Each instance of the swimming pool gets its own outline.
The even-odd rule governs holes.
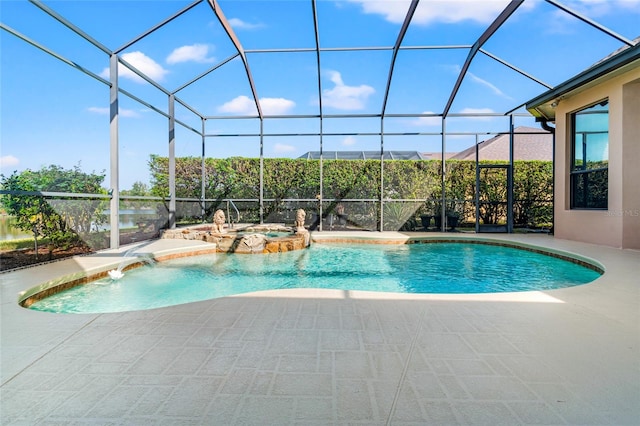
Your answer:
[[[345,244],[314,244],[306,250],[257,256],[226,254],[212,254],[176,259],[127,271],[122,279],[114,280],[106,278],[72,288],[33,303],[31,309],[50,312],[85,313],[116,312],[149,309],[263,290],[298,288],[318,288],[405,293],[480,293],[546,290],[588,283],[600,276],[600,272],[573,262],[532,251],[496,245],[445,242],[444,243],[399,245]]]

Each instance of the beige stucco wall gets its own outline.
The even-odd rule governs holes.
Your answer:
[[[575,95],[562,99],[556,108],[555,197],[554,234],[560,238],[618,247],[640,249],[640,79],[640,66],[634,69]],[[570,146],[571,137],[570,114],[605,98],[609,98],[609,189],[608,210],[570,210],[569,172],[571,151]]]
[[[623,163],[623,200],[622,205],[623,213],[623,224],[622,247],[640,249],[640,79],[623,85],[623,102],[624,106],[623,117],[623,149],[622,153]]]

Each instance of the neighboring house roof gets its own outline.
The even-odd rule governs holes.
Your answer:
[[[522,126],[514,129],[514,160],[540,160],[551,161],[553,156],[552,135],[539,128]],[[509,134],[502,134],[479,143],[480,160],[509,160]],[[384,160],[441,160],[441,152],[400,151],[384,151]],[[372,150],[370,151],[323,151],[323,159],[361,160],[366,159],[380,160],[380,151]],[[458,153],[446,152],[445,159],[470,160],[475,161],[475,145]],[[320,159],[320,151],[310,151],[297,158],[312,159]]]
[[[555,108],[558,102],[564,98],[599,83],[604,78],[610,78],[626,71],[640,66],[640,37],[632,41],[633,46],[626,46],[614,52],[581,73],[551,89],[526,103],[526,109],[533,115],[539,119],[551,121],[555,121]]]
[[[514,129],[514,160],[535,160],[552,161],[553,157],[553,136],[549,133],[539,128],[521,126]],[[509,160],[509,134],[501,134],[478,144],[479,156],[479,160]],[[451,157],[451,159],[462,160],[476,160],[476,149],[474,145],[466,149]]]
[[[441,152],[423,152],[422,155],[425,159],[434,160],[441,160],[442,156]],[[445,159],[448,159],[458,154],[455,152],[446,152],[445,155]]]
[[[369,159],[380,160],[380,150],[374,150],[372,151],[323,151],[323,159],[343,159],[348,160]],[[384,151],[384,160],[415,160],[430,159],[424,157],[419,151]],[[298,158],[315,159],[320,159],[320,151],[309,151]]]

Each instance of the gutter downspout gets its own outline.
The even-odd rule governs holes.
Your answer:
[[[541,128],[551,133],[552,135],[552,199],[552,220],[553,224],[550,230],[550,234],[553,235],[554,234],[555,220],[555,163],[555,154],[556,136],[555,132],[556,128],[549,125],[549,120],[545,118],[535,118],[540,124]]]

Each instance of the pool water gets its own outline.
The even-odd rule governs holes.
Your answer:
[[[317,288],[408,293],[473,293],[512,292],[555,289],[587,283],[599,277],[601,273],[572,262],[530,251],[494,245],[455,243],[400,245],[330,245],[314,244],[309,249],[290,252],[259,255],[213,254],[183,258],[141,267],[124,273],[124,277],[118,280],[107,278],[61,292],[33,304],[30,308],[43,311],[73,313],[117,312],[155,308],[263,290],[299,288]]]

